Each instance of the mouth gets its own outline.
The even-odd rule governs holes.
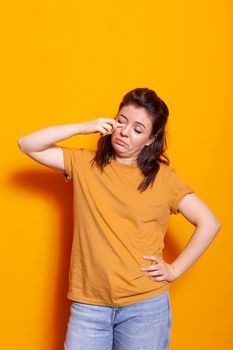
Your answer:
[[[127,145],[125,142],[117,138],[116,137],[115,141],[117,144],[122,145]]]

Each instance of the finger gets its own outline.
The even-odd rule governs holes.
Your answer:
[[[112,131],[113,125],[109,124],[105,122],[106,123],[104,123],[100,126],[103,127],[108,131]]]
[[[121,127],[125,125],[125,123],[120,122],[122,123],[118,122],[117,122],[116,126],[117,128]]]
[[[115,121],[115,123],[109,127],[111,128],[110,131],[111,132],[115,131],[116,129],[121,127],[125,125],[122,123],[118,123],[120,122]],[[106,125],[105,123],[104,126]],[[107,125],[109,125],[108,123]]]
[[[104,121],[103,122],[107,123],[109,125],[113,128],[115,129],[116,128],[120,125],[122,125],[115,120],[115,119],[106,118],[102,120]]]
[[[107,134],[108,132],[104,127],[100,126],[98,129],[99,133],[100,131],[101,136],[103,136]]]
[[[102,118],[103,121],[109,123],[113,125],[117,122],[116,121],[114,118]]]
[[[101,135],[107,135],[111,134],[113,130],[112,126],[106,123],[102,124],[104,125],[99,126],[99,129],[101,133]]]
[[[158,257],[154,256],[144,256],[142,257],[146,259],[147,260],[151,260],[156,262],[154,263],[160,263],[161,261]]]
[[[148,272],[147,272],[143,275],[148,276],[159,276],[163,275],[163,272],[160,270],[156,270]]]
[[[155,281],[162,281],[166,280],[166,277],[162,275],[162,276],[157,277],[153,278]]]
[[[152,265],[140,268],[142,269],[140,270],[146,271],[150,271],[157,270],[155,271],[161,270],[161,266],[157,264],[156,265]]]
[[[154,256],[148,255],[144,255],[143,258],[145,258],[147,260],[153,260],[157,258]]]

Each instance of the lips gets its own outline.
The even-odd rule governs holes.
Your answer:
[[[117,138],[115,139],[116,143],[117,143],[121,145],[127,145],[125,142]]]

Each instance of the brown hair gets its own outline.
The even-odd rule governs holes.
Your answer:
[[[145,146],[138,155],[137,163],[142,172],[145,176],[143,180],[138,187],[138,190],[142,191],[146,190],[150,183],[152,186],[159,168],[159,163],[170,164],[168,157],[165,154],[167,147],[165,128],[169,113],[168,107],[154,91],[147,88],[137,88],[128,92],[123,98],[119,106],[117,114],[123,106],[132,105],[139,107],[143,107],[149,114],[152,118],[152,131],[150,136],[155,135],[155,139],[149,146]],[[110,163],[111,158],[115,158],[115,152],[111,142],[111,135],[107,135],[102,137],[98,140],[96,154],[92,161],[98,165],[103,171],[103,167]]]

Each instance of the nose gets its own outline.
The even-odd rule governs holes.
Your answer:
[[[123,124],[123,125],[120,129],[120,134],[123,136],[128,136],[129,130],[129,124],[127,127],[127,124]]]

